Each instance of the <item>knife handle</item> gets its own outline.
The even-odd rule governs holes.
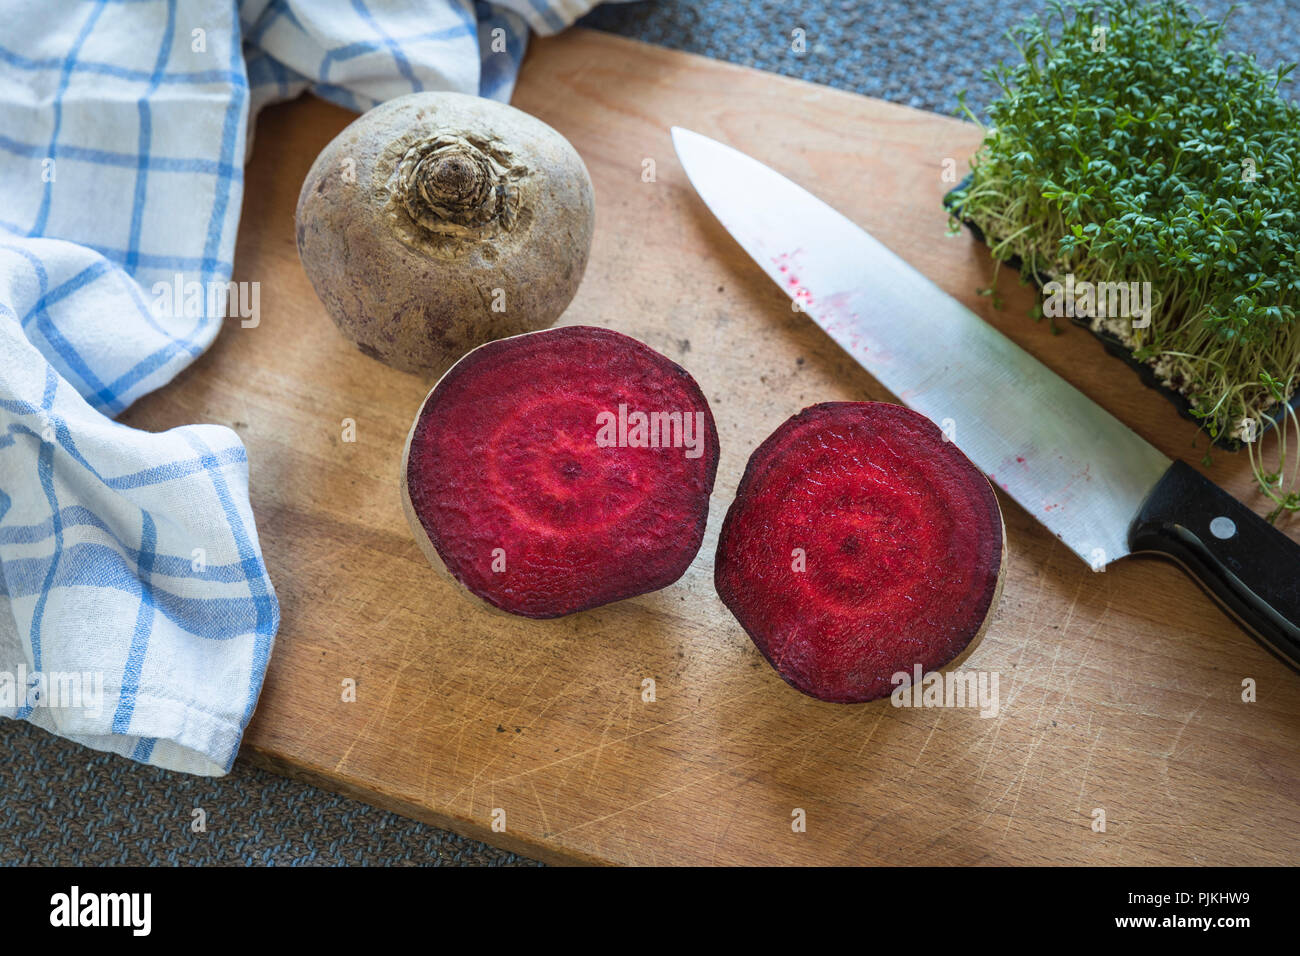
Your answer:
[[[1221,488],[1181,461],[1174,462],[1144,502],[1128,533],[1131,551],[1156,552],[1179,563],[1258,640],[1293,668],[1300,669],[1300,546]]]

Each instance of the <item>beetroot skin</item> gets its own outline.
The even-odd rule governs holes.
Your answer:
[[[828,702],[863,702],[890,695],[896,672],[931,671],[951,662],[981,634],[999,593],[1004,559],[1004,532],[999,505],[989,481],[928,419],[902,406],[872,402],[819,404],[809,408],[782,424],[752,455],[721,530],[715,565],[715,584],[720,597],[780,676],[800,691]]]
[[[556,617],[660,589],[678,580],[694,558],[702,542],[718,460],[718,437],[709,406],[698,385],[684,369],[637,340],[607,329],[573,326],[515,336],[479,346],[454,365],[428,395],[412,429],[403,466],[404,497],[414,533],[430,558],[478,597],[501,610],[533,618]]]

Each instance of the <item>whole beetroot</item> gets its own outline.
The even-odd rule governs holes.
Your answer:
[[[432,376],[441,373],[470,349],[487,341],[547,327],[559,317],[574,296],[586,266],[594,223],[593,189],[583,162],[565,138],[541,121],[506,104],[456,93],[416,93],[393,99],[369,111],[345,128],[319,155],[305,179],[297,204],[297,248],[308,278],[336,324],[363,352],[401,370]]]

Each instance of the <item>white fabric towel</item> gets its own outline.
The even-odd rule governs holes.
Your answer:
[[[152,435],[112,421],[136,399],[166,384],[212,343],[224,320],[253,327],[260,319],[249,291],[229,288],[249,126],[261,105],[308,90],[358,111],[413,90],[454,90],[509,99],[530,28],[547,34],[563,28],[595,4],[586,0],[253,0],[240,4],[210,0],[9,0],[0,11],[0,716],[24,719],[86,745],[170,769],[215,776],[229,771],[258,698],[280,617],[249,502],[249,463],[240,439],[225,426],[191,425]]]

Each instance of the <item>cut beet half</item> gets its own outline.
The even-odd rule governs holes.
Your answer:
[[[781,425],[752,455],[721,530],[715,565],[715,584],[720,597],[780,676],[800,691],[828,702],[863,702],[891,694],[900,671],[912,678],[916,664],[926,673],[950,663],[981,635],[998,597],[1004,564],[1004,530],[999,506],[990,482],[928,419],[902,406],[872,402],[822,404],[810,407]]]
[[[444,375],[426,398],[409,436],[403,462],[403,496],[412,530],[429,559],[480,598],[501,610],[533,618],[556,617],[660,589],[679,579],[694,558],[702,542],[718,458],[718,437],[709,406],[698,385],[684,369],[639,341],[608,329],[574,326],[530,333],[485,344],[468,353]]]

